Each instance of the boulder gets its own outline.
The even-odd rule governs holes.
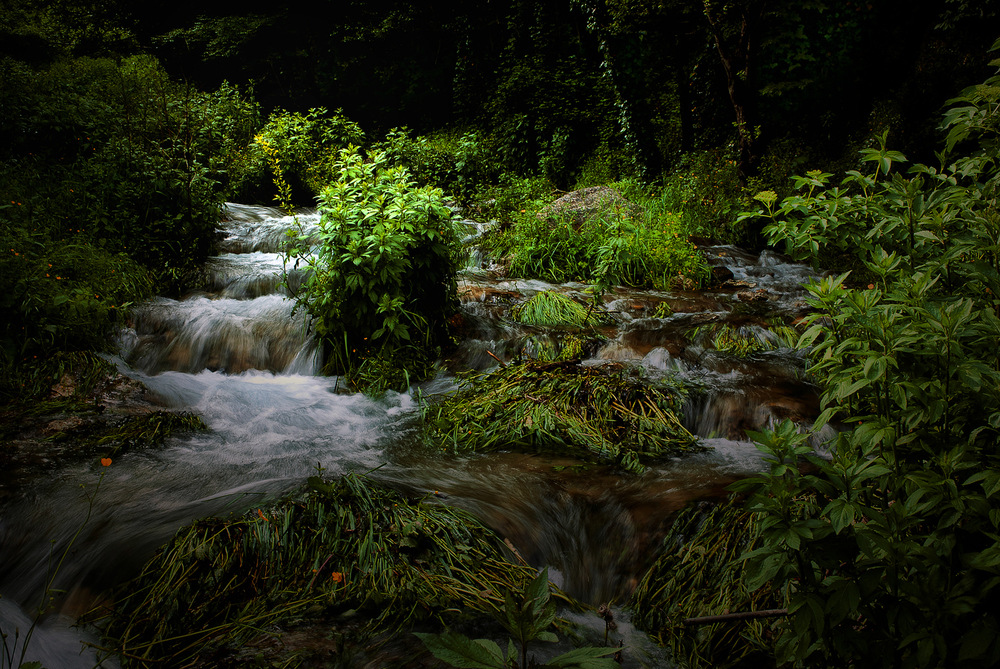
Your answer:
[[[560,217],[567,217],[571,219],[574,227],[578,229],[584,224],[598,218],[603,218],[610,221],[616,218],[624,218],[629,219],[641,216],[642,210],[639,206],[625,198],[616,190],[607,186],[595,186],[567,193],[538,212],[537,216],[542,220]]]

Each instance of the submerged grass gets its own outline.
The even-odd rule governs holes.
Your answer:
[[[178,432],[206,431],[208,427],[200,416],[187,412],[154,411],[148,414],[128,417],[123,423],[98,434],[92,435],[88,442],[94,446],[107,449],[107,455],[112,456],[138,449],[162,444],[167,438]]]
[[[349,475],[332,482],[310,477],[308,489],[296,496],[231,519],[206,519],[184,528],[146,565],[139,577],[119,588],[114,610],[106,614],[105,641],[108,650],[119,654],[124,666],[157,666],[184,667],[206,662],[268,629],[307,616],[368,618],[373,626],[402,625],[424,619],[451,620],[471,612],[486,612],[502,604],[506,590],[520,591],[534,575],[534,569],[508,560],[510,552],[499,537],[464,511],[407,499],[360,476]]]
[[[783,348],[794,348],[799,336],[798,332],[790,326],[777,326],[767,330],[724,324],[710,324],[696,328],[690,335],[690,340],[703,342],[718,351],[740,357],[746,357],[755,353]]]
[[[773,666],[773,644],[775,619],[755,619],[694,626],[683,624],[686,618],[772,609],[784,606],[781,594],[767,587],[751,592],[745,586],[745,577],[741,555],[757,545],[760,516],[746,511],[741,500],[732,497],[727,501],[708,507],[703,503],[690,506],[680,513],[663,541],[661,554],[639,583],[630,600],[634,623],[663,645],[668,646],[679,665],[692,669],[742,666],[753,667]]]
[[[641,471],[645,463],[667,456],[697,449],[697,440],[682,426],[677,414],[685,393],[680,386],[653,385],[636,372],[616,364],[584,366],[577,361],[553,362],[526,361],[508,365],[490,373],[466,377],[460,390],[437,405],[424,408],[425,439],[435,447],[454,452],[471,451],[524,450],[568,455],[592,462],[617,465],[632,471]]]
[[[541,291],[522,304],[515,306],[511,311],[511,317],[515,320],[528,325],[553,327],[555,326],[582,327],[601,324],[607,322],[607,316],[602,310],[591,307],[585,307],[564,294],[554,291]]]

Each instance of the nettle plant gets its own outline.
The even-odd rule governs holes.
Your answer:
[[[814,171],[797,180],[800,193],[782,200],[763,193],[770,239],[800,258],[818,258],[836,248],[850,254],[871,273],[862,285],[851,285],[850,272],[809,285],[814,314],[798,345],[811,348],[810,374],[821,384],[823,410],[813,429],[835,420],[843,429],[830,447],[829,459],[818,457],[790,423],[756,437],[772,468],[768,474],[741,484],[754,492],[750,508],[763,514],[762,546],[745,555],[751,588],[771,585],[785,590],[790,616],[777,644],[778,661],[815,666],[930,667],[940,666],[987,667],[1000,663],[1000,620],[996,607],[1000,574],[1000,226],[997,207],[1000,182],[1000,75],[952,100],[942,127],[948,133],[940,168],[914,164],[905,175],[899,168],[906,158],[881,146],[861,152],[868,170],[849,172],[839,186],[830,186],[830,175]],[[813,465],[804,472],[799,465],[803,458]]]
[[[377,393],[390,388],[400,390],[430,374],[440,346],[449,342],[448,320],[457,310],[456,274],[461,258],[460,233],[439,188],[415,186],[404,167],[390,165],[384,152],[373,152],[365,159],[357,147],[350,146],[340,151],[336,164],[336,180],[319,195],[321,218],[318,244],[311,232],[294,233],[285,257],[293,268],[306,267],[308,276],[296,299],[309,313],[313,330],[324,343],[327,373],[343,374],[352,387]]]

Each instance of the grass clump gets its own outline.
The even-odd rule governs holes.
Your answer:
[[[485,248],[505,262],[511,277],[541,279],[554,282],[579,281],[608,286],[620,285],[661,290],[697,285],[708,277],[708,266],[688,238],[678,215],[655,207],[652,200],[644,202],[638,209],[626,211],[613,208],[600,215],[581,222],[569,216],[541,217],[537,214],[545,202],[537,192],[531,192],[531,198],[520,203],[506,202],[509,217],[503,230],[484,239]]]
[[[769,587],[752,590],[748,588],[742,555],[757,546],[761,516],[747,511],[741,501],[734,497],[716,505],[697,504],[688,507],[678,515],[662,544],[662,552],[635,589],[629,603],[633,611],[633,622],[661,644],[670,648],[679,665],[693,669],[705,667],[774,666],[772,634],[776,619],[754,619],[696,626],[683,624],[685,618],[774,609],[784,606],[782,596]]]
[[[703,341],[718,351],[739,357],[746,357],[759,352],[776,350],[780,348],[794,348],[799,336],[795,329],[787,326],[780,326],[767,330],[724,324],[711,324],[695,328],[691,335],[692,341]]]
[[[552,327],[556,326],[581,327],[600,324],[607,321],[606,314],[592,307],[585,307],[563,294],[555,291],[543,291],[532,297],[524,303],[516,306],[511,311],[511,316],[514,320],[528,325]]]
[[[438,405],[424,409],[425,436],[429,443],[447,451],[482,452],[504,450],[522,450],[569,455],[590,462],[617,465],[631,471],[641,471],[645,463],[682,452],[696,450],[697,440],[681,424],[677,414],[683,400],[683,390],[679,387],[654,386],[620,365],[582,366],[577,361],[555,362],[526,361],[505,366],[491,373],[467,377],[459,391]]]
[[[442,622],[462,612],[487,612],[502,604],[506,590],[520,591],[535,574],[529,566],[511,563],[503,540],[465,512],[406,498],[363,477],[351,474],[333,482],[314,476],[303,493],[232,519],[205,519],[184,528],[150,560],[138,577],[120,588],[114,610],[108,614],[105,636],[108,649],[119,654],[124,666],[189,666],[198,662],[210,664],[215,654],[236,648],[268,628],[307,616],[346,617],[359,613],[373,626],[400,625],[430,617]]]
[[[130,417],[122,423],[98,435],[93,436],[90,441],[96,446],[108,448],[107,455],[113,456],[141,448],[159,445],[172,435],[178,432],[206,431],[208,427],[200,416],[189,412],[154,411],[148,414]]]

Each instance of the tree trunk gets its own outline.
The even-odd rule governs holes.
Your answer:
[[[710,3],[706,0],[704,7],[704,13],[710,27],[726,77],[728,94],[735,114],[739,153],[738,166],[741,180],[745,182],[752,173],[755,157],[755,130],[751,109],[755,96],[747,83],[750,74],[753,41],[756,37],[756,26],[762,14],[762,2],[744,2],[739,11],[738,23],[733,37],[727,40],[723,32],[722,17],[713,12]]]

